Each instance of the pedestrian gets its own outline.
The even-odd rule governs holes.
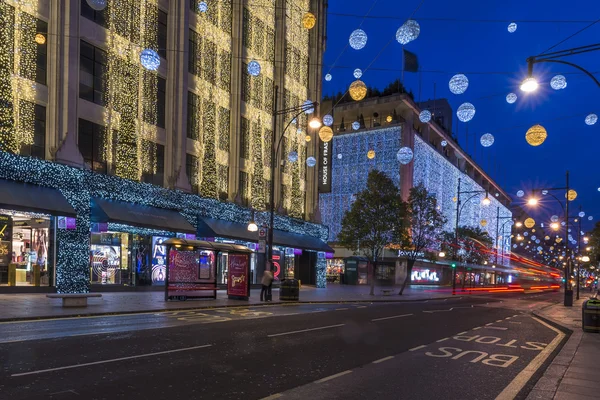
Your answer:
[[[271,289],[273,280],[273,274],[268,268],[264,273],[261,281],[262,287],[260,295],[260,301],[271,301],[272,299]]]

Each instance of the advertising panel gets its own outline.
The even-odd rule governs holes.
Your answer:
[[[238,297],[249,298],[249,256],[246,254],[229,254],[228,258],[229,270],[227,293],[229,297]]]

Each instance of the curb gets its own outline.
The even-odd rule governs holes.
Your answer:
[[[142,314],[153,313],[162,313],[176,311],[185,311],[208,310],[228,308],[268,307],[271,306],[292,305],[307,304],[346,304],[377,303],[403,303],[422,302],[434,300],[442,300],[455,298],[458,299],[463,296],[453,296],[451,297],[443,297],[401,300],[387,299],[355,300],[333,300],[311,301],[277,301],[266,303],[260,303],[244,305],[237,304],[233,305],[212,305],[193,307],[162,308],[125,311],[103,312],[93,312],[65,315],[48,315],[33,317],[0,318],[0,323],[38,321],[60,319],[95,317]]]

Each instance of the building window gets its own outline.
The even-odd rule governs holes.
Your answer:
[[[36,47],[37,51],[36,58],[36,73],[35,82],[45,85],[47,84],[47,47],[48,39],[43,44],[37,44]],[[48,37],[48,26],[47,22],[37,19],[37,33],[42,33],[47,39]]]
[[[154,150],[149,153],[149,164],[155,166],[154,171],[150,172],[144,172],[142,176],[142,181],[144,182],[153,184],[158,186],[162,186],[164,181],[164,155],[165,153],[164,146],[160,144],[154,144],[152,147],[148,146]]]
[[[241,134],[240,153],[240,157],[246,159],[250,159],[250,141],[251,137],[250,128],[250,123],[248,119],[241,117]]]
[[[100,173],[107,174],[107,160],[105,148],[106,132],[106,128],[105,127],[83,119],[79,119],[78,136],[78,144],[79,150],[86,164],[92,171]]]
[[[192,192],[197,194],[199,192],[198,177],[198,173],[199,171],[198,166],[199,162],[199,158],[195,156],[190,154],[186,154],[186,174],[188,178],[190,184],[192,188]]]
[[[94,22],[104,27],[107,27],[106,8],[101,11],[96,11],[90,7],[86,0],[81,0],[81,16]]]
[[[200,106],[199,97],[192,92],[188,92],[188,98],[187,121],[187,137],[194,140],[199,140],[199,124]]]
[[[163,77],[158,76],[157,85],[157,91],[158,89],[157,98],[157,126],[161,128],[165,128],[166,112],[166,79],[162,78]]]
[[[157,37],[158,47],[158,54],[165,59],[167,59],[167,37],[168,33],[167,24],[168,17],[167,13],[161,10],[158,10],[158,33]]]
[[[94,103],[101,105],[105,105],[105,101],[104,94],[106,85],[107,59],[106,52],[84,41],[80,41],[80,70],[79,97]]]
[[[249,182],[248,175],[245,171],[240,171],[239,180],[239,194],[243,205],[247,206],[248,204]]]
[[[188,42],[189,51],[188,72],[193,74],[199,77],[201,76],[201,71],[199,67],[199,63],[196,61],[199,56],[198,51],[202,45],[202,37],[195,31],[190,29],[189,38],[189,44]]]
[[[35,103],[34,110],[35,119],[34,122],[33,144],[22,144],[20,151],[20,155],[33,157],[41,159],[45,159],[45,150],[46,128],[46,107],[36,104]]]

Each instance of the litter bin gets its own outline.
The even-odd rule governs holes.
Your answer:
[[[565,306],[573,306],[573,290],[565,290],[565,294],[564,303]]]
[[[286,279],[281,283],[280,288],[280,300],[295,301],[299,300],[299,281],[295,279]]]
[[[583,331],[588,332],[593,332],[600,333],[600,300],[596,299],[591,299],[584,302],[582,306],[582,327]]]

